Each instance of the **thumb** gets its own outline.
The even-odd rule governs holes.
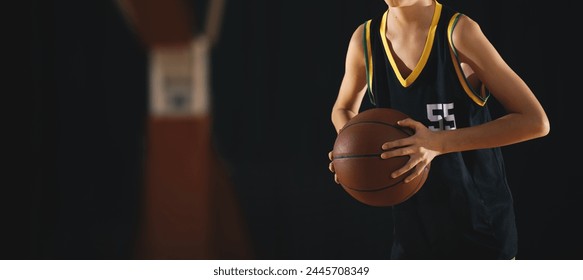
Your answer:
[[[405,118],[407,119],[404,119],[397,121],[397,125],[398,125],[405,128],[412,134],[414,134],[417,129],[417,126],[422,124],[410,118]]]

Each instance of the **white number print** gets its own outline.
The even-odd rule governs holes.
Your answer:
[[[427,128],[434,131],[441,130],[455,130],[456,128],[455,117],[453,113],[450,114],[450,110],[454,109],[454,103],[448,103],[446,104],[427,104],[427,114],[428,120],[434,123],[437,123],[437,126],[431,125]]]

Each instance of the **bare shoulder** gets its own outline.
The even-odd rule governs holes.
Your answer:
[[[461,47],[466,45],[478,39],[485,39],[485,36],[479,24],[473,19],[466,15],[461,15],[452,35],[453,42],[456,47]]]
[[[363,36],[364,28],[364,24],[360,24],[353,32],[351,36],[346,55],[347,63],[352,66],[360,67],[365,64],[363,59],[364,53],[364,48],[363,44],[364,34]]]
[[[364,28],[364,24],[360,24],[353,32],[353,33],[350,40],[350,48],[356,48],[356,49],[361,51],[363,50]]]
[[[474,20],[466,15],[462,15],[459,20],[453,31],[452,38],[453,44],[460,55],[461,60],[464,62],[475,63],[479,64],[486,63],[493,60],[493,58],[498,56],[498,54],[494,47],[483,32],[479,24]]]
[[[356,39],[360,39],[362,43],[364,28],[364,23],[359,25],[358,25],[356,29],[353,31],[352,40]]]

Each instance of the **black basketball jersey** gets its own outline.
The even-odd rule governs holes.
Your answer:
[[[493,148],[451,153],[438,156],[432,161],[428,179],[418,193],[406,202],[393,207],[394,223],[394,238],[392,258],[409,259],[510,259],[515,256],[517,249],[517,236],[512,196],[506,179],[505,168],[500,148]],[[461,14],[437,2],[432,23],[421,58],[411,74],[405,77],[400,74],[390,49],[385,33],[387,12],[365,22],[364,44],[367,73],[368,95],[375,106],[393,108],[401,111],[433,130],[452,130],[481,124],[492,120],[487,105],[489,93],[485,87],[473,88],[466,79],[462,71],[451,36]]]

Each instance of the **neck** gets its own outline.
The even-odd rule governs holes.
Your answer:
[[[385,0],[388,6],[389,12],[387,21],[394,26],[408,27],[425,26],[430,22],[432,18],[435,4],[435,0]]]

